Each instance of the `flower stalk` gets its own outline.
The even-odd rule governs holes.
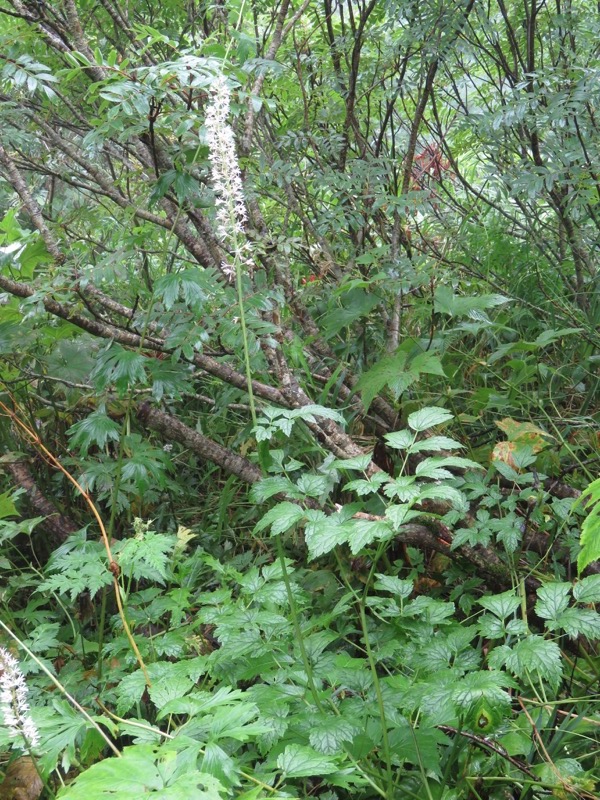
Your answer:
[[[38,746],[40,741],[39,732],[29,713],[30,709],[27,699],[28,691],[25,679],[18,662],[6,648],[0,646],[0,709],[5,726],[8,730],[10,737],[19,741],[28,752]]]
[[[245,226],[248,216],[243,191],[241,172],[237,156],[233,130],[228,121],[231,95],[229,87],[224,76],[219,75],[214,82],[211,101],[207,108],[205,123],[211,168],[212,183],[215,194],[217,234],[226,249],[233,257],[233,265],[224,260],[221,266],[223,272],[230,281],[235,278],[237,291],[244,350],[244,356],[248,395],[253,425],[256,426],[257,419],[253,392],[249,345],[246,324],[243,297],[243,267],[252,270],[251,247],[245,236]]]

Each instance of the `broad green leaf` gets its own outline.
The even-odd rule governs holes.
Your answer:
[[[548,641],[538,635],[529,635],[516,644],[513,648],[507,645],[501,645],[494,648],[488,658],[490,666],[496,669],[504,667],[517,678],[526,680],[529,682],[539,677],[550,682],[553,686],[557,686],[562,676],[562,659],[560,649],[555,642]]]
[[[433,452],[438,451],[445,450],[464,449],[465,445],[460,443],[455,440],[445,436],[439,436],[435,435],[415,442],[409,446],[410,452],[429,451]]]
[[[478,601],[480,605],[500,619],[503,620],[514,613],[520,606],[521,602],[520,598],[516,596],[514,590],[510,590],[500,594],[487,596],[483,597]]]
[[[413,358],[410,363],[410,368],[411,372],[429,374],[445,377],[445,373],[439,357],[432,353],[426,352],[422,352]]]
[[[581,550],[578,556],[577,563],[579,575],[590,564],[595,561],[600,559],[600,478],[590,484],[582,494],[586,509],[591,509],[582,524],[580,540]]]
[[[393,529],[397,532],[402,525],[419,516],[420,512],[412,510],[410,504],[396,504],[388,506],[385,513],[386,518],[391,522]]]
[[[421,432],[427,430],[432,427],[447,422],[453,418],[453,414],[442,408],[438,407],[426,407],[409,415],[408,420],[408,424],[411,429],[417,432]]]
[[[145,744],[125,747],[121,758],[107,758],[93,765],[83,772],[71,783],[59,792],[58,799],[63,800],[133,800],[223,800],[227,795],[222,784],[213,776],[189,768],[188,762],[172,745],[159,747]]]
[[[287,746],[282,754],[277,757],[277,767],[287,778],[304,777],[315,777],[330,774],[338,770],[338,768],[334,760],[318,752],[311,747],[295,744]]]
[[[0,495],[0,519],[4,519],[11,516],[18,516],[18,512],[14,503],[15,493],[11,490]]]
[[[392,729],[389,734],[389,744],[393,754],[399,761],[408,763],[435,775],[441,777],[440,758],[440,746],[448,743],[447,737],[440,731],[434,728],[413,728],[408,722]]]
[[[595,574],[586,577],[575,583],[573,587],[573,596],[575,600],[581,603],[595,603],[600,602],[600,574]]]
[[[573,639],[580,635],[584,636],[592,641],[596,641],[600,639],[600,616],[595,610],[572,607],[567,609],[555,619],[549,621],[546,626],[550,631],[562,630]]]
[[[380,591],[389,592],[394,595],[404,599],[408,598],[414,590],[414,582],[410,580],[404,580],[394,576],[389,576],[381,573],[377,573],[374,588]]]
[[[408,449],[414,446],[415,435],[406,430],[390,433],[385,435],[385,438],[390,447],[397,449]]]
[[[298,505],[285,500],[269,510],[255,526],[255,531],[259,532],[270,526],[272,537],[288,530],[300,521],[304,517],[305,513],[304,509]]]
[[[420,499],[435,499],[446,500],[451,503],[454,508],[466,511],[468,508],[468,504],[464,495],[457,489],[448,485],[443,484],[431,483],[421,488],[419,495]]]
[[[452,288],[443,284],[439,284],[435,290],[434,307],[436,312],[445,314],[449,316],[466,316],[473,311],[483,310],[508,303],[510,299],[499,294],[493,295],[482,295],[467,297],[460,297],[454,294]]]
[[[375,521],[354,519],[345,524],[349,529],[347,541],[354,556],[363,548],[375,541],[379,541],[387,537],[391,536],[391,531],[390,526],[383,521]]]
[[[337,459],[332,462],[331,467],[334,469],[341,469],[365,471],[369,466],[371,462],[371,455],[367,454],[358,456],[347,459]]]
[[[80,449],[81,453],[85,456],[91,446],[96,446],[103,450],[108,441],[118,442],[121,432],[121,428],[117,423],[107,416],[104,411],[98,410],[93,412],[79,422],[74,424],[68,431],[71,447]]]
[[[367,412],[373,400],[379,393],[384,388],[393,380],[397,380],[399,375],[404,371],[407,359],[407,355],[403,350],[393,355],[384,357],[368,370],[362,374],[356,386],[357,390],[360,391],[364,407]]]
[[[353,738],[360,730],[359,726],[340,716],[320,714],[315,717],[310,729],[309,739],[310,743],[315,750],[324,755],[333,755],[341,750],[344,742],[350,742]]]
[[[427,473],[436,469],[447,467],[454,467],[460,469],[484,469],[481,465],[473,460],[457,456],[449,456],[445,457],[428,457],[418,464],[415,470],[415,474],[419,476],[433,477]]]
[[[556,620],[561,613],[567,608],[572,584],[564,582],[549,582],[541,586],[537,591],[537,601],[535,607],[536,613],[542,618],[550,620]]]
[[[259,504],[272,497],[277,494],[291,494],[292,497],[301,497],[301,494],[297,492],[296,487],[290,479],[282,475],[277,475],[264,478],[252,485],[250,492],[250,497],[253,502]]]
[[[331,551],[338,545],[347,541],[352,532],[351,522],[345,522],[340,515],[326,515],[322,512],[317,510],[306,511],[305,541],[311,558],[316,558]]]

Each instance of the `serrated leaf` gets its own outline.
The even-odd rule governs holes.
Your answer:
[[[337,459],[332,462],[331,467],[335,469],[358,470],[363,471],[367,470],[371,462],[371,454],[365,454],[346,459]]]
[[[543,679],[548,680],[553,686],[557,686],[562,676],[562,658],[560,649],[555,642],[548,641],[537,635],[529,635],[518,643],[512,648],[507,645],[496,646],[490,654],[488,659],[490,666],[496,669],[504,667],[517,678],[530,681],[532,676],[538,675]]]
[[[367,412],[373,400],[378,393],[392,381],[397,380],[399,376],[404,370],[407,359],[407,354],[402,351],[397,353],[383,358],[361,375],[356,385],[357,390],[361,393],[362,401]]]
[[[414,590],[414,583],[410,580],[404,580],[394,576],[389,576],[381,573],[377,573],[374,588],[380,591],[385,591],[403,599],[408,598]]]
[[[600,574],[595,574],[586,577],[574,584],[573,589],[573,596],[575,600],[581,603],[593,603],[600,602]]]
[[[103,450],[108,441],[119,441],[121,428],[102,411],[98,410],[93,412],[84,419],[70,427],[67,433],[70,437],[69,442],[71,448],[79,448],[83,455],[87,455],[88,451],[91,446],[96,446]]]
[[[327,516],[323,512],[316,510],[311,510],[305,514],[307,520],[304,533],[306,545],[311,559],[316,558],[333,550],[336,546],[346,542],[351,534],[351,526],[338,515]]]
[[[388,524],[382,521],[375,521],[356,519],[348,522],[349,531],[347,541],[353,554],[356,555],[361,549],[374,541],[379,541],[391,535],[391,530]]]
[[[590,564],[600,559],[600,478],[590,484],[582,494],[587,509],[592,509],[582,523],[580,540],[581,550],[578,556],[577,563],[579,575]]]
[[[385,514],[386,518],[390,521],[394,530],[398,531],[400,527],[408,522],[412,519],[419,516],[420,512],[412,510],[410,504],[396,504],[387,507]]]
[[[413,476],[402,476],[392,480],[387,483],[384,488],[384,494],[389,498],[396,498],[402,502],[409,502],[419,498],[420,494],[419,486],[416,483],[416,478]]]
[[[390,480],[389,476],[383,472],[376,473],[368,479],[358,479],[347,483],[344,487],[344,491],[355,491],[359,496],[363,496],[378,492],[382,484]]]
[[[269,510],[255,526],[255,532],[259,532],[271,526],[271,535],[275,536],[288,530],[301,520],[305,514],[305,510],[300,506],[285,500]]]
[[[446,376],[439,357],[433,353],[427,352],[422,352],[413,358],[410,363],[410,371],[419,374],[431,374],[443,377]]]
[[[284,476],[278,475],[264,478],[251,486],[250,493],[250,498],[252,502],[259,504],[272,497],[277,494],[288,494],[291,492],[294,497],[298,495],[295,484]]]
[[[277,767],[287,778],[304,777],[313,777],[330,774],[337,771],[338,767],[333,759],[318,752],[311,747],[295,744],[287,746],[284,751],[277,757]]]
[[[408,430],[404,430],[391,433],[385,435],[385,438],[389,446],[395,449],[407,449],[413,445],[415,435]]]
[[[340,716],[326,715],[319,714],[314,720],[311,725],[311,730],[309,736],[310,743],[315,750],[325,755],[332,755],[340,750],[343,742],[349,742],[360,729],[358,725],[354,724]]]
[[[121,758],[106,758],[88,768],[59,792],[58,797],[62,800],[130,800],[137,798],[147,800],[220,800],[227,795],[223,786],[215,777],[190,767],[190,758],[188,754],[177,751],[182,749],[179,743],[170,743],[161,747],[148,744],[140,744],[124,748]],[[190,743],[188,747],[197,752],[200,744]]]
[[[408,424],[411,429],[417,432],[422,432],[436,425],[442,424],[452,419],[454,415],[442,408],[433,406],[435,407],[426,407],[409,415],[408,420]]]
[[[439,499],[449,501],[457,510],[468,510],[468,504],[463,494],[455,488],[444,484],[427,484],[425,487],[421,487],[419,499]]]
[[[460,443],[455,440],[445,436],[433,436],[414,442],[410,447],[410,452],[431,451],[431,452],[447,450],[464,449],[465,445]]]
[[[437,479],[444,477],[452,477],[452,473],[445,469],[447,467],[455,467],[459,469],[484,469],[481,465],[473,460],[456,456],[449,456],[447,457],[428,457],[418,464],[415,470],[415,474],[419,477],[427,477]]]
[[[281,411],[282,415],[292,419],[305,419],[309,418],[309,421],[315,421],[313,417],[319,417],[333,420],[341,424],[345,424],[345,418],[340,412],[330,408],[315,404],[309,404],[289,411],[287,410]]]
[[[448,741],[446,737],[434,728],[414,728],[411,724],[406,723],[392,729],[389,734],[389,744],[396,758],[413,765],[437,776],[441,776],[440,759],[440,746]]]
[[[510,590],[503,593],[485,597],[483,597],[478,601],[480,605],[500,619],[503,620],[514,613],[520,606],[520,598],[516,596],[514,590]]]
[[[572,584],[564,582],[550,582],[545,584],[537,590],[537,601],[535,606],[535,610],[538,615],[544,619],[554,620],[567,608]]]
[[[600,640],[600,616],[595,610],[571,607],[567,609],[555,619],[548,622],[546,626],[549,630],[562,630],[573,639],[580,635],[584,636],[592,641]]]

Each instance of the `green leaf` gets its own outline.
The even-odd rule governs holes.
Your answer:
[[[450,456],[446,457],[430,457],[426,458],[418,464],[415,470],[416,477],[427,477],[436,480],[448,479],[453,477],[453,473],[446,469],[446,467],[454,467],[458,469],[484,469],[481,465],[470,459],[464,458],[457,456]]]
[[[395,449],[408,449],[414,446],[415,435],[407,430],[390,433],[385,435],[385,438],[389,445],[391,447]]]
[[[361,549],[375,541],[384,539],[390,536],[392,532],[389,525],[382,521],[375,521],[354,519],[345,524],[349,529],[347,541],[353,554],[356,555]]]
[[[360,727],[356,724],[349,721],[340,716],[320,714],[316,715],[312,722],[309,737],[310,744],[314,747],[316,751],[325,755],[332,755],[339,752],[343,743],[352,741],[354,735],[360,731]]]
[[[361,375],[356,385],[357,390],[361,392],[362,402],[367,412],[374,398],[378,395],[380,391],[392,381],[397,380],[399,375],[403,372],[407,359],[407,354],[402,351],[395,354],[385,357],[379,361],[372,367]]]
[[[577,561],[578,571],[579,575],[589,564],[600,559],[600,478],[590,484],[582,494],[581,498],[585,498],[584,502],[586,509],[592,508],[588,515],[584,520],[582,524],[580,540],[581,549]]]
[[[13,500],[17,495],[12,491],[8,491],[0,495],[0,519],[4,519],[11,516],[18,516],[18,512]]]
[[[433,452],[443,450],[464,449],[465,445],[460,443],[455,440],[445,436],[433,436],[414,442],[409,448],[410,452],[429,451]]]
[[[452,504],[455,509],[468,511],[468,504],[463,494],[458,490],[450,485],[437,484],[428,484],[420,489],[419,499],[437,499],[446,500]]]
[[[301,498],[301,494],[297,492],[294,483],[285,476],[278,475],[270,477],[264,478],[252,485],[250,492],[250,499],[255,503],[259,504],[277,494],[289,494],[293,497]]]
[[[492,668],[498,669],[504,667],[517,678],[525,680],[529,682],[537,676],[550,682],[554,687],[558,686],[562,676],[562,658],[560,649],[555,642],[548,641],[537,635],[529,635],[512,648],[507,645],[498,646],[493,649],[488,658],[489,664]]]
[[[367,454],[361,455],[346,459],[336,459],[331,464],[332,469],[338,469],[353,470],[366,471],[371,463],[371,455]]]
[[[121,758],[107,758],[93,765],[82,773],[71,783],[58,793],[59,800],[133,800],[223,800],[227,795],[222,784],[214,777],[190,767],[190,759],[178,751],[176,742],[158,747],[146,743],[124,748]],[[193,743],[191,747],[199,750],[199,744]]]
[[[500,594],[483,597],[478,601],[480,605],[500,619],[503,620],[514,613],[520,606],[520,598],[516,596],[514,590],[510,590]]]
[[[471,672],[461,678],[453,688],[452,695],[457,706],[467,712],[473,708],[473,704],[485,700],[491,708],[499,708],[504,712],[510,708],[511,698],[504,688],[515,686],[512,680],[506,673],[492,669]]]
[[[548,622],[545,626],[550,630],[564,630],[570,637],[575,638],[580,635],[584,636],[593,641],[600,639],[600,616],[595,610],[571,607],[566,610],[555,619]]]
[[[394,530],[398,531],[400,527],[408,522],[412,519],[419,516],[420,512],[411,510],[410,504],[397,504],[388,506],[385,513],[386,518],[390,521]]]
[[[453,414],[440,407],[426,407],[409,415],[408,420],[408,424],[413,431],[420,432],[424,431],[434,426],[447,422],[453,418]]]
[[[337,771],[338,767],[333,759],[319,753],[311,747],[295,744],[287,746],[282,754],[277,757],[277,767],[287,778],[308,777],[313,777],[330,774]]]
[[[259,532],[270,526],[272,537],[288,530],[305,517],[305,510],[300,505],[285,501],[269,510],[255,526],[255,532]]]
[[[97,410],[79,422],[74,424],[67,432],[70,438],[70,448],[79,448],[83,456],[87,455],[89,448],[94,445],[103,450],[109,440],[115,442],[119,441],[120,435],[120,426],[107,416],[104,411]]]
[[[113,384],[122,396],[129,388],[147,383],[145,368],[145,357],[137,351],[127,350],[112,342],[106,349],[99,354],[96,365],[90,375],[94,379],[96,387],[100,392]]]
[[[408,598],[414,590],[414,583],[410,580],[404,580],[394,576],[389,576],[378,572],[376,575],[377,580],[374,585],[374,588],[380,591],[390,592],[392,594],[403,599]]]
[[[311,558],[316,558],[331,551],[338,545],[346,542],[352,533],[352,526],[338,514],[326,515],[318,510],[310,510],[306,512],[305,541]]]
[[[537,590],[537,601],[535,606],[535,610],[538,615],[544,619],[555,620],[567,608],[569,601],[569,596],[571,589],[571,584],[564,582],[550,582],[545,584]]]
[[[573,585],[573,596],[575,600],[581,603],[593,603],[600,602],[600,574],[595,574],[584,578]]]
[[[412,359],[410,363],[410,368],[411,372],[418,373],[430,374],[439,376],[446,377],[444,370],[439,357],[432,353],[426,352],[422,352]]]
[[[355,491],[359,497],[378,492],[381,486],[389,480],[389,476],[384,472],[379,472],[366,479],[359,479],[348,482],[344,487],[344,491]]]
[[[408,722],[392,729],[389,734],[389,744],[393,754],[399,761],[408,763],[435,775],[441,777],[440,758],[440,746],[449,742],[444,734],[434,728],[413,728]]]
[[[507,303],[510,299],[499,294],[493,295],[481,295],[469,297],[460,297],[455,295],[451,287],[440,283],[435,290],[434,303],[434,308],[437,313],[441,313],[451,316],[465,316],[470,314],[475,311],[483,310]]]

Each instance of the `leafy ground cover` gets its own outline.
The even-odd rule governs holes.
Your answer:
[[[386,2],[147,2],[68,0],[61,4],[10,0],[0,10],[0,570],[0,750],[6,800],[289,798],[471,800],[594,798],[598,795],[600,583],[598,208],[598,10],[585,0],[564,3]]]

